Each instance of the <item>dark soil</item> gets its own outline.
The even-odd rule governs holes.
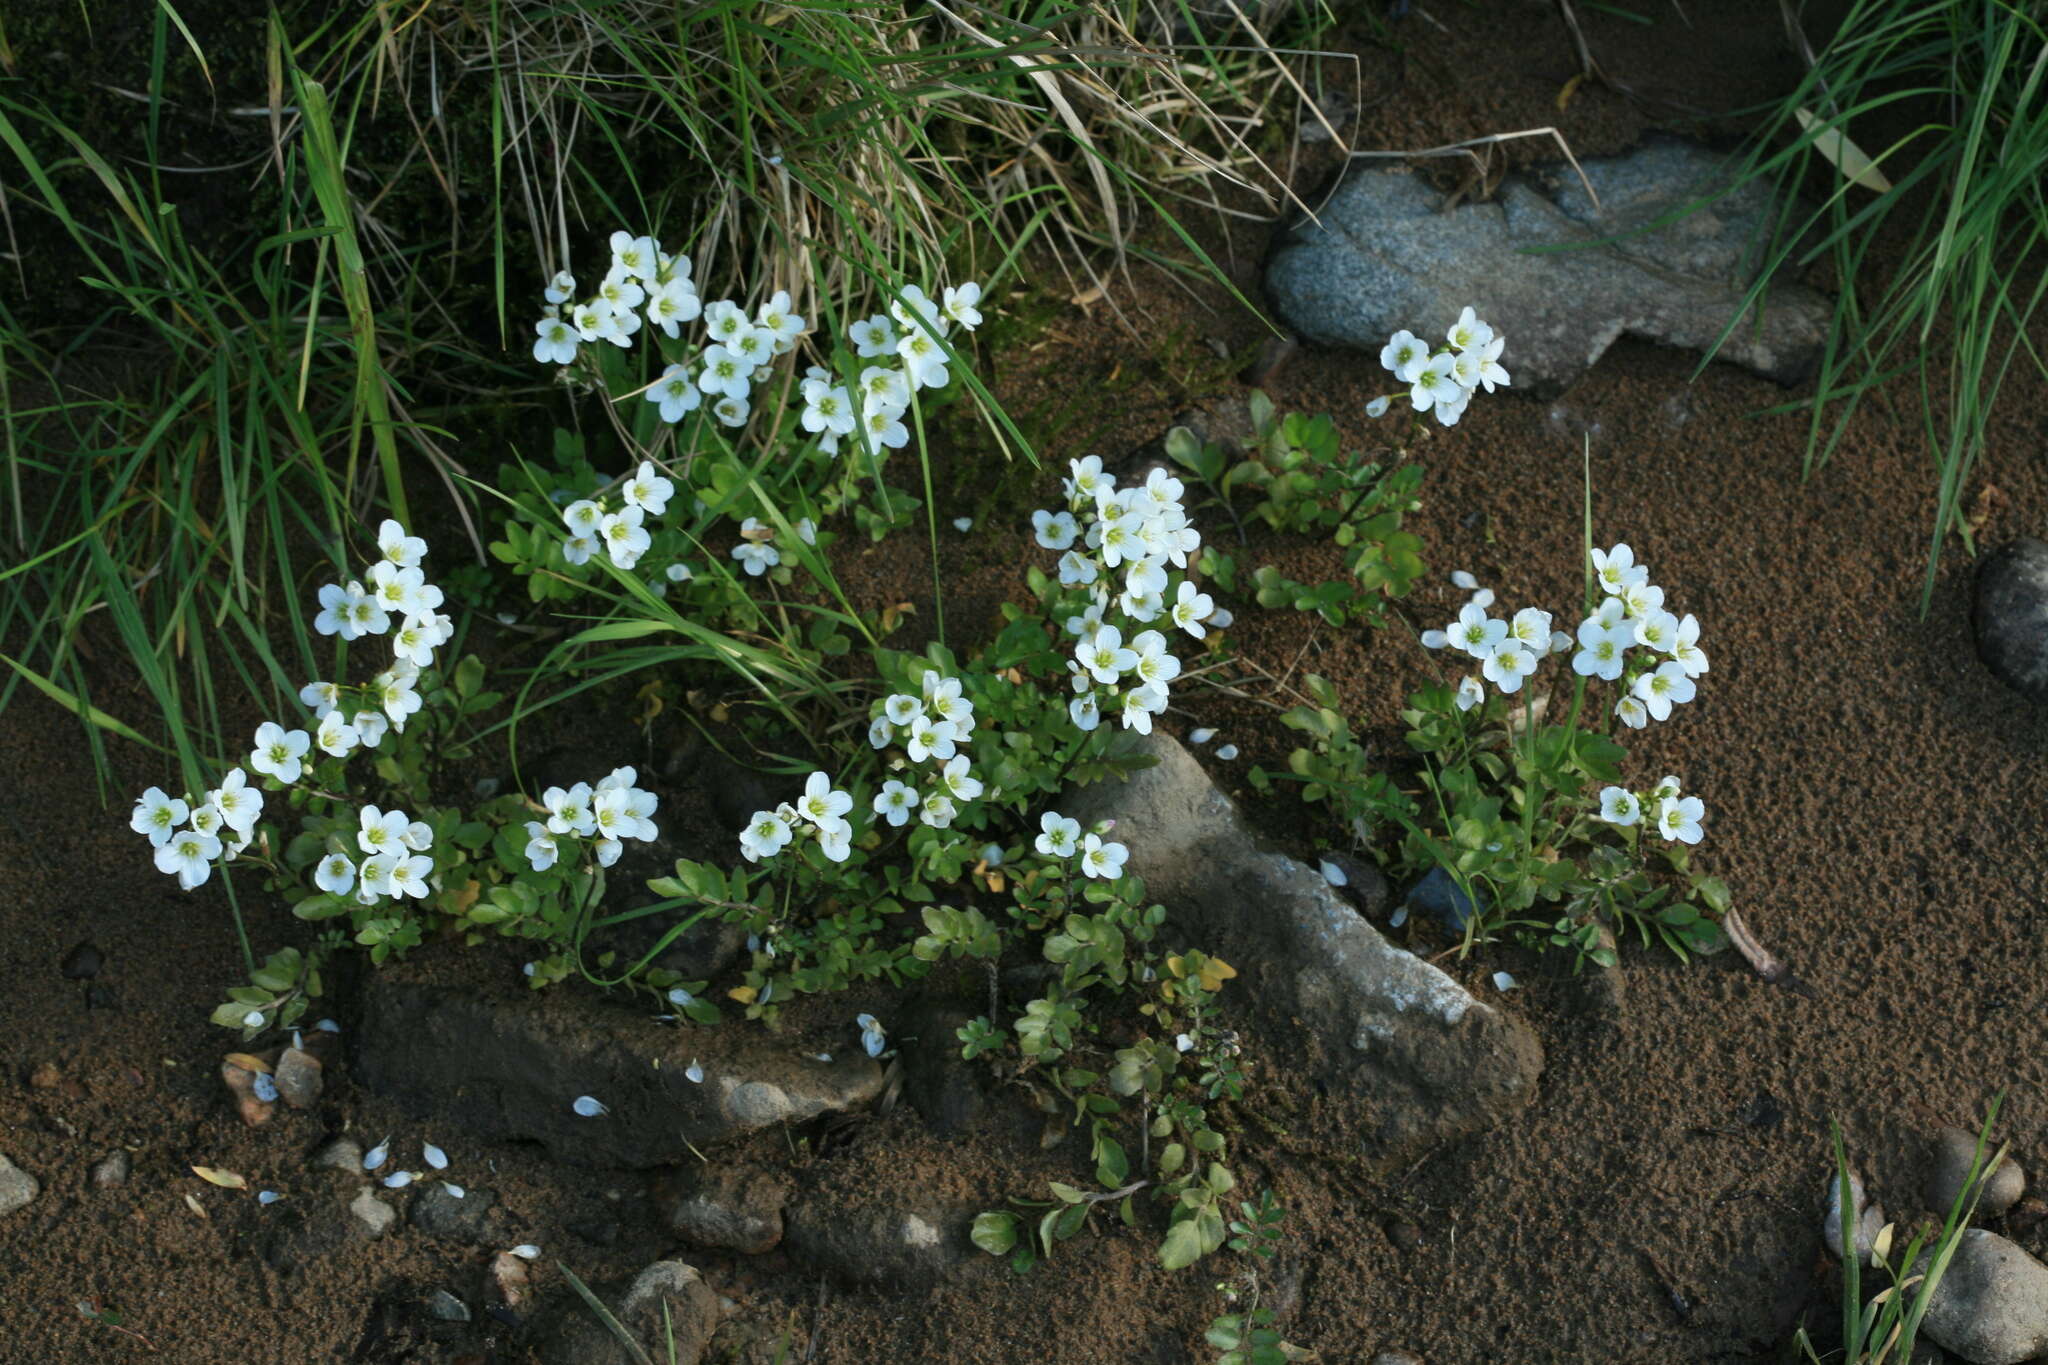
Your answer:
[[[1249,1037],[1254,1105],[1290,1134],[1240,1142],[1239,1176],[1280,1190],[1290,1236],[1264,1287],[1290,1338],[1339,1363],[1399,1345],[1432,1362],[1779,1360],[1800,1310],[1830,1305],[1816,1209],[1834,1120],[1894,1215],[1911,1217],[1934,1128],[1973,1122],[2004,1092],[2003,1131],[2030,1170],[2048,1169],[2040,983],[2048,950],[2047,720],[1976,664],[1967,624],[1971,561],[1951,541],[1926,615],[1917,598],[1934,490],[1913,393],[1864,408],[1832,463],[1802,486],[1803,416],[1756,416],[1786,393],[1736,370],[1624,342],[1561,401],[1482,397],[1458,428],[1423,443],[1425,507],[1415,521],[1433,571],[1413,606],[1426,625],[1455,613],[1449,570],[1470,569],[1508,604],[1563,609],[1576,598],[1582,439],[1590,439],[1596,539],[1629,541],[1681,608],[1699,614],[1713,667],[1695,702],[1633,744],[1633,773],[1676,773],[1709,803],[1702,861],[1729,883],[1755,931],[1815,989],[1811,999],[1761,983],[1733,953],[1688,966],[1633,945],[1623,952],[1619,996],[1599,997],[1558,962],[1504,949],[1441,963],[1480,994],[1503,965],[1523,983],[1505,1002],[1538,1030],[1549,1057],[1538,1099],[1522,1116],[1392,1173],[1363,1172],[1321,1124],[1283,1036]],[[522,1360],[522,1331],[492,1318],[436,1336],[416,1305],[444,1286],[472,1301],[491,1251],[405,1233],[343,1246],[281,1274],[259,1253],[280,1218],[320,1213],[336,1189],[306,1158],[331,1133],[448,1147],[463,1183],[496,1191],[515,1239],[542,1244],[536,1290],[560,1292],[558,1262],[595,1283],[675,1250],[644,1196],[641,1175],[554,1165],[534,1150],[430,1131],[352,1083],[341,1057],[319,1110],[245,1128],[215,1072],[232,1043],[205,1015],[242,967],[218,885],[184,896],[153,870],[124,817],[132,793],[169,775],[150,754],[115,745],[104,790],[71,718],[38,697],[19,697],[0,722],[0,1151],[43,1181],[42,1196],[0,1225],[0,1362]],[[1152,1264],[1149,1238],[1118,1228],[1076,1241],[1026,1279],[985,1258],[926,1296],[834,1287],[786,1257],[688,1256],[738,1308],[744,1361],[1196,1361],[1227,1265],[1171,1276]],[[1685,126],[1672,104],[1729,109],[1763,101],[1796,77],[1773,4],[1657,8],[1651,27],[1583,14],[1605,69],[1662,104],[1648,111],[1594,85],[1555,107],[1575,62],[1548,7],[1419,8],[1395,27],[1407,55],[1364,48],[1362,147],[1418,146],[1555,122],[1581,156],[1621,150],[1650,127]],[[1180,288],[1141,272],[1135,339],[1101,304],[1057,315],[1034,350],[991,359],[1004,401],[1061,434],[1049,458],[1134,451],[1187,408],[1230,396],[1211,348],[1249,355],[1266,333],[1219,290]],[[1244,797],[1250,766],[1282,767],[1296,736],[1276,722],[1307,671],[1333,679],[1387,761],[1399,757],[1395,709],[1440,664],[1397,630],[1369,636],[1235,601],[1238,696],[1186,686],[1173,727],[1214,726],[1243,753],[1210,771]],[[898,1189],[989,1207],[1086,1163],[1016,1120],[977,1138],[935,1138],[911,1109],[756,1141],[730,1159],[790,1167],[800,1187],[858,1204]],[[976,468],[959,455],[941,474],[940,514],[984,519],[972,537],[945,532],[948,625],[969,634],[1034,561],[1025,515],[1052,497],[1053,478]],[[1977,479],[2002,494],[1983,544],[2048,527],[2042,386],[2016,369]],[[1305,353],[1266,384],[1280,409],[1333,413],[1349,444],[1372,448],[1373,359]],[[931,600],[922,538],[845,556],[861,603]],[[1255,819],[1302,850],[1334,835],[1322,810],[1282,796],[1254,806]],[[1334,551],[1257,537],[1237,555],[1312,580],[1335,571]],[[846,1047],[860,997],[808,1005],[790,1022],[799,1043]],[[295,941],[306,927],[246,889],[240,903],[258,945]],[[108,642],[95,699],[115,714],[147,714],[147,694],[120,675]],[[193,1176],[194,1164],[235,1171],[288,1197],[270,1208]],[[1252,292],[1261,240],[1208,236]],[[135,1154],[126,1186],[95,1190],[87,1172],[117,1146]],[[66,979],[59,962],[85,938],[106,956],[91,983]],[[116,1310],[132,1336],[82,1316],[80,1301]],[[511,973],[515,959],[490,952],[473,969]],[[619,1027],[655,1027],[622,1000]]]

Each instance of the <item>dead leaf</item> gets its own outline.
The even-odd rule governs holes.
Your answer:
[[[450,907],[455,914],[462,914],[479,900],[482,888],[480,883],[474,877],[455,890]]]
[[[742,1004],[753,1004],[757,994],[756,988],[749,986],[732,987],[727,993],[728,997]]]
[[[1986,527],[2007,505],[2008,498],[1996,485],[1987,482],[1980,487],[1965,521],[1971,540],[1979,538]]]
[[[236,1173],[209,1167],[195,1165],[191,1168],[194,1173],[207,1182],[223,1188],[240,1190],[247,1188],[248,1184],[245,1178]]]
[[[1849,182],[1878,193],[1890,192],[1892,185],[1875,163],[1838,127],[1800,106],[1795,113],[1803,129],[1812,134],[1812,146],[1832,163]]]
[[[187,1206],[194,1214],[203,1219],[207,1219],[209,1216],[196,1196],[187,1192],[184,1197]]]
[[[1581,72],[1574,75],[1564,83],[1555,99],[1556,107],[1560,113],[1565,111],[1579,88],[1585,79],[1585,73]]]
[[[1794,975],[1787,965],[1762,946],[1751,931],[1737,909],[1731,907],[1723,916],[1721,923],[1731,943],[1766,982],[1792,990],[1810,999],[1818,999],[1818,993]]]
[[[236,1052],[225,1055],[224,1061],[253,1073],[271,1074],[273,1070],[272,1066],[261,1058],[244,1052]]]

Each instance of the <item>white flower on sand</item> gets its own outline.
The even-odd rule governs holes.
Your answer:
[[[1697,645],[1700,628],[1696,617],[1688,612],[1678,623],[1673,639],[1672,652],[1676,661],[1684,668],[1688,676],[1696,679],[1710,671],[1706,654]]]
[[[1444,628],[1450,643],[1475,658],[1484,660],[1496,651],[1508,635],[1508,623],[1488,617],[1483,606],[1468,603],[1461,611],[1457,619]]]
[[[1644,675],[1637,680],[1633,692],[1651,716],[1660,722],[1669,718],[1673,704],[1691,701],[1696,694],[1696,686],[1679,662],[1672,660],[1659,665],[1655,671]]]
[[[1647,566],[1636,565],[1631,547],[1625,543],[1619,543],[1606,551],[1595,549],[1591,552],[1596,577],[1605,593],[1619,597],[1628,586],[1648,582]]]
[[[1494,683],[1504,694],[1518,691],[1523,681],[1534,669],[1537,657],[1518,644],[1503,644],[1482,661],[1482,674],[1487,680]]]
[[[1635,824],[1641,816],[1641,803],[1634,793],[1618,786],[1610,785],[1603,788],[1600,794],[1599,819],[1618,826],[1629,826]]]
[[[1610,681],[1619,679],[1623,670],[1627,648],[1634,642],[1633,631],[1624,624],[1605,625],[1598,616],[1587,618],[1578,628],[1577,638],[1581,648],[1571,661],[1574,672],[1582,676],[1597,677]]]
[[[1704,803],[1697,797],[1679,797],[1674,794],[1661,798],[1657,807],[1655,820],[1658,831],[1668,841],[1697,844],[1702,836],[1701,821],[1704,815]]]

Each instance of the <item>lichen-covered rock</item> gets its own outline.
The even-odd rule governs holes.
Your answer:
[[[1552,394],[1571,384],[1624,334],[1702,351],[1723,336],[1757,271],[1759,245],[1768,241],[1769,186],[1754,183],[1664,227],[1645,227],[1718,186],[1728,174],[1724,158],[1695,144],[1660,138],[1622,156],[1582,162],[1600,202],[1597,208],[1568,164],[1507,176],[1494,199],[1441,211],[1443,195],[1410,170],[1352,170],[1326,202],[1287,231],[1268,263],[1267,288],[1286,323],[1309,341],[1378,352],[1392,332],[1406,328],[1434,340],[1471,304],[1508,342],[1502,361],[1517,388]],[[1821,352],[1833,308],[1825,298],[1786,279],[1769,288],[1760,321],[1754,311],[1722,339],[1718,355],[1786,384],[1806,378]],[[1530,254],[1530,250],[1579,243],[1571,250]]]
[[[1139,744],[1158,763],[1123,782],[1106,782],[1065,794],[1059,809],[1085,823],[1114,816],[1117,837],[1130,848],[1129,869],[1145,878],[1150,896],[1166,905],[1176,940],[1221,955],[1242,974],[1242,997],[1268,1007],[1282,1020],[1297,1020],[1315,1034],[1315,1076],[1360,1119],[1368,1156],[1391,1163],[1434,1142],[1482,1128],[1529,1102],[1542,1066],[1542,1046],[1525,1026],[1498,1008],[1481,1002],[1439,969],[1388,942],[1313,869],[1261,843],[1245,825],[1235,806],[1177,741],[1157,732]]]

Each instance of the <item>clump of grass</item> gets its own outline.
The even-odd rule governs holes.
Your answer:
[[[1944,538],[1953,531],[1975,552],[1962,504],[2007,373],[2018,362],[2048,371],[2027,334],[2048,282],[2039,268],[2039,251],[2048,232],[2048,106],[2048,36],[2039,9],[2002,0],[1856,0],[1817,55],[1807,48],[1808,74],[1765,121],[1737,173],[1738,182],[1772,178],[1781,214],[1768,265],[1737,317],[1744,316],[1779,264],[1829,261],[1841,288],[1813,399],[1790,406],[1810,408],[1811,427],[1803,471],[1809,476],[1836,452],[1858,407],[1894,378],[1910,380],[1938,479],[1922,601],[1930,600]],[[1899,222],[1909,234],[1897,269],[1876,279],[1871,253]],[[1799,208],[1799,192],[1817,166],[1832,186],[1823,203],[1808,214]],[[1885,145],[1872,140],[1893,126],[1904,128]],[[1788,30],[1806,47],[1788,8]]]

